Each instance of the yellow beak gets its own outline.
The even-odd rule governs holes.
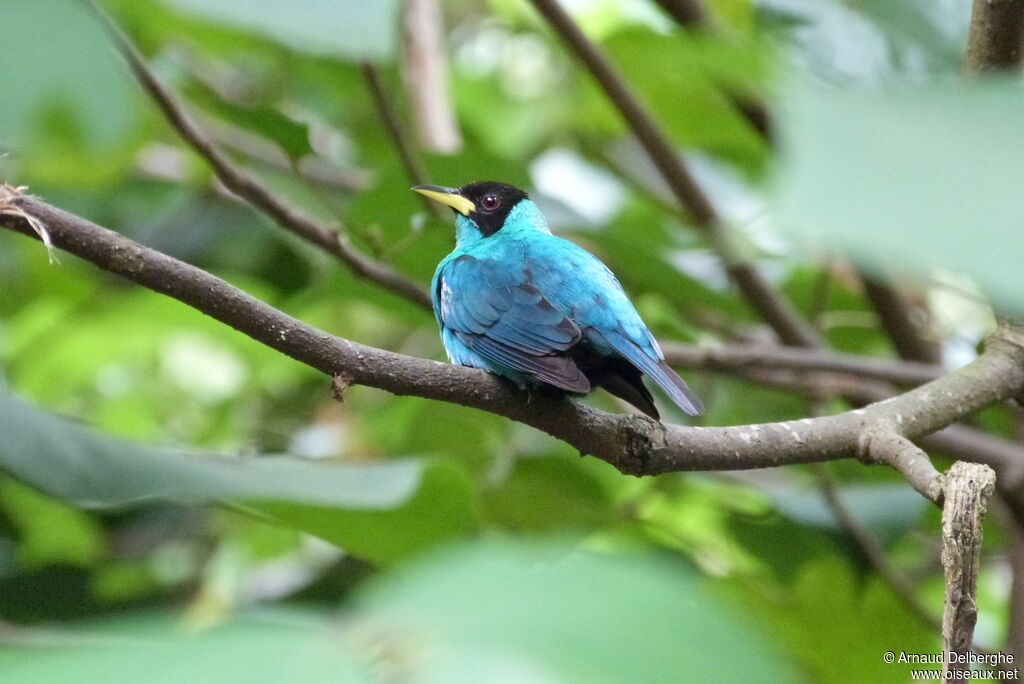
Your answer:
[[[457,188],[451,188],[440,186],[416,186],[411,189],[420,193],[434,200],[449,206],[466,216],[475,211],[476,207],[472,201],[461,195]]]

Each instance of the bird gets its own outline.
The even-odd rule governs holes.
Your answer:
[[[701,400],[665,362],[661,349],[610,269],[597,257],[570,241],[552,234],[545,216],[524,190],[497,181],[477,181],[458,188],[419,184],[412,189],[453,209],[455,216],[455,248],[437,266],[431,285],[433,309],[448,358],[454,364],[482,369],[506,378],[525,390],[550,386],[572,395],[584,395],[599,386],[658,421],[661,415],[641,377],[648,376],[686,413],[696,416],[704,411]]]

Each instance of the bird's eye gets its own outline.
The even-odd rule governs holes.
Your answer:
[[[485,210],[490,211],[497,209],[501,202],[500,197],[496,194],[492,193],[484,196],[481,201],[481,205]]]

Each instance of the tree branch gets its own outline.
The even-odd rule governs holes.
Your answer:
[[[39,238],[25,215],[44,225],[54,245],[150,289],[171,296],[271,347],[330,376],[346,375],[351,381],[398,394],[446,401],[495,413],[532,426],[566,442],[585,454],[601,458],[625,473],[641,475],[678,471],[745,469],[855,457],[864,453],[864,435],[869,435],[867,454],[898,468],[904,461],[878,446],[882,426],[910,440],[932,432],[984,407],[1020,393],[1024,386],[1024,330],[1005,326],[990,338],[984,353],[968,366],[897,397],[846,413],[820,418],[731,427],[688,427],[659,423],[643,416],[610,414],[590,408],[558,394],[536,392],[531,400],[510,384],[484,372],[393,353],[333,336],[291,317],[206,272],[141,245],[86,220],[6,188],[0,200],[0,226]],[[914,476],[918,490],[930,491]]]
[[[905,300],[898,291],[878,279],[864,278],[865,292],[878,314],[883,328],[889,336],[901,358],[929,363],[937,363],[941,360],[938,346],[921,337],[917,327],[912,320]],[[710,15],[700,0],[656,0],[657,4],[683,28],[715,29]],[[736,108],[765,139],[770,141],[772,136],[771,118],[763,102],[727,91],[727,96]]]
[[[903,434],[897,425],[884,419],[863,430],[860,437],[860,446],[862,459],[870,463],[885,463],[900,471],[911,485],[926,498],[936,503],[941,503],[942,492],[941,475],[933,466],[926,453]],[[902,420],[902,416],[896,415],[897,420]]]
[[[207,161],[225,187],[271,218],[283,228],[318,246],[337,257],[358,276],[373,281],[392,292],[426,308],[431,308],[430,297],[424,288],[397,272],[387,265],[364,256],[354,247],[348,237],[334,228],[320,223],[278,197],[255,177],[232,163],[196,125],[168,89],[163,86],[148,67],[143,57],[131,40],[93,0],[87,0],[105,27],[136,78],[160,109],[169,123],[196,152]]]
[[[660,7],[676,21],[678,25],[686,29],[708,30],[712,31],[719,27],[705,6],[698,0],[655,0]],[[742,94],[726,89],[724,93],[736,109],[747,121],[766,141],[771,142],[773,136],[771,117],[763,101],[755,97]]]
[[[865,293],[879,317],[880,322],[900,357],[907,360],[937,365],[941,360],[941,353],[938,345],[922,336],[918,326],[912,318],[910,308],[903,294],[884,281],[864,275],[863,280]]]
[[[852,375],[904,385],[916,385],[931,381],[942,375],[942,368],[937,365],[908,361],[892,360],[853,354],[845,354],[822,349],[799,349],[790,347],[752,344],[728,344],[716,347],[692,345],[675,342],[661,342],[668,363],[688,368],[721,371],[733,371],[746,368],[781,368],[802,371],[822,371]]]
[[[897,571],[888,560],[884,549],[879,541],[857,518],[842,499],[835,482],[823,465],[818,465],[815,470],[822,495],[843,529],[853,540],[858,548],[876,572],[904,604],[906,608],[924,624],[937,631],[941,630],[941,624],[937,617],[930,612],[922,602],[908,579]]]
[[[707,27],[711,22],[711,18],[707,10],[699,0],[656,0],[657,4],[681,26],[686,27]]]
[[[692,218],[696,227],[703,231],[721,258],[726,270],[740,291],[751,305],[773,329],[784,343],[793,346],[814,347],[823,345],[820,336],[742,254],[726,227],[720,221],[715,209],[663,132],[598,47],[587,38],[555,0],[532,0],[533,5],[559,34],[581,62],[585,65],[616,107],[672,191],[676,199]]]
[[[402,71],[415,115],[415,121],[420,140],[426,149],[446,154],[453,154],[462,147],[462,140],[451,104],[448,74],[444,48],[443,16],[437,0],[409,0],[405,3],[402,61]]]
[[[411,185],[424,185],[429,183],[414,144],[406,134],[393,104],[382,81],[379,70],[372,63],[363,63],[361,68],[379,116],[395,147]],[[427,210],[441,218],[448,219],[448,213],[444,212],[436,202],[421,194],[417,194]]]
[[[839,396],[860,406],[886,400],[898,393],[893,384],[922,384],[940,376],[940,369],[936,366],[815,350],[741,344],[710,348],[671,342],[661,342],[667,357],[675,367],[726,372],[756,383],[802,394],[812,400],[827,396]],[[998,487],[1014,515],[1024,524],[1024,445],[997,437],[967,425],[955,424],[921,438],[922,445],[958,459],[986,463],[999,472]]]
[[[1010,542],[1010,549],[1009,562],[1011,566],[1012,581],[1010,593],[1008,625],[1009,629],[1006,641],[1006,650],[1014,654],[1018,661],[1024,659],[1024,533],[1017,527]]]
[[[945,571],[945,610],[943,618],[943,653],[948,654],[955,653],[962,656],[970,651],[977,617],[976,593],[982,538],[982,521],[987,510],[987,504],[995,483],[995,473],[987,466],[974,463],[956,462],[942,478],[942,489],[945,500],[942,517],[942,561]],[[965,681],[960,677],[952,676],[951,672],[966,672],[971,668],[968,662],[951,662],[952,658],[946,657],[943,670],[944,682]]]
[[[1024,0],[974,0],[967,49],[967,66],[970,71],[978,72],[1020,68],[1024,43]]]

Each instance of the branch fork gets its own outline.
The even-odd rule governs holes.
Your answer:
[[[942,505],[942,475],[937,471],[924,451],[901,433],[897,424],[890,420],[883,420],[863,430],[858,440],[858,457],[867,464],[886,464],[898,470],[917,491],[936,504]]]

